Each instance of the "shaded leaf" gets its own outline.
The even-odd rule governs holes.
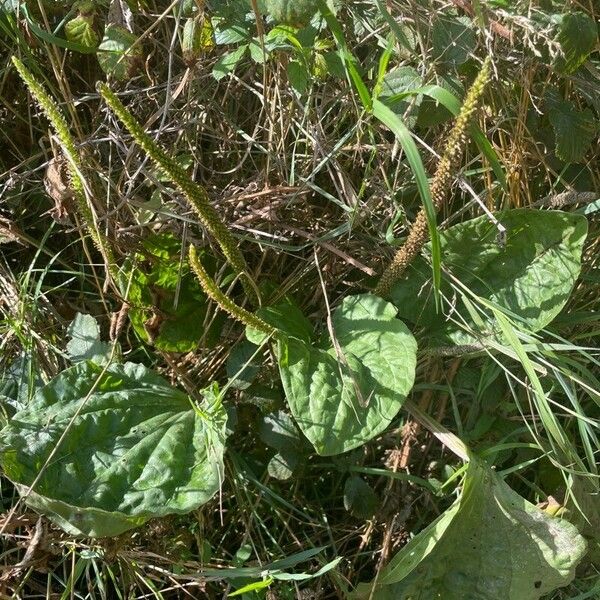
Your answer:
[[[66,347],[66,350],[73,362],[78,362],[90,360],[98,364],[106,364],[111,353],[109,344],[100,340],[100,328],[94,316],[77,313],[76,317],[69,325],[67,329],[67,333],[71,338]]]
[[[361,584],[352,596],[353,600],[362,600],[372,597],[378,600],[408,600],[441,598],[448,600],[536,600],[573,580],[576,566],[585,554],[586,544],[573,525],[565,521],[548,516],[516,493],[492,470],[484,463],[473,458],[469,465],[460,499],[448,510],[407,544],[379,574],[374,591],[371,584]]]
[[[246,389],[252,384],[261,367],[261,359],[260,354],[256,355],[258,347],[254,344],[245,340],[240,343],[236,344],[229,354],[227,359],[226,370],[232,386],[237,389]]]
[[[454,276],[473,293],[518,318],[532,332],[542,329],[554,319],[566,303],[580,271],[582,249],[587,233],[587,220],[583,216],[557,211],[543,211],[532,209],[515,209],[496,216],[507,229],[505,244],[500,241],[496,227],[486,215],[454,226],[441,233],[443,261],[446,271]],[[469,343],[473,341],[458,326],[448,322],[444,327],[444,316],[436,314],[427,262],[422,256],[410,265],[405,277],[394,286],[391,296],[400,316],[434,331],[444,328],[443,333],[454,343]],[[445,277],[441,291],[453,304],[453,308],[470,326],[476,327],[470,312],[460,303],[456,306],[453,289]],[[476,328],[483,337],[497,334],[494,316],[485,314],[483,328]]]
[[[344,488],[344,508],[356,517],[365,519],[373,516],[379,505],[379,499],[370,485],[357,475],[353,475],[347,479]]]
[[[105,30],[103,39],[97,51],[97,57],[102,70],[109,76],[121,81],[125,81],[132,76],[142,63],[142,46],[137,42],[138,38],[126,28],[119,25],[109,24]]]
[[[300,452],[303,446],[303,442],[299,432],[291,417],[285,411],[278,411],[265,416],[259,427],[259,434],[262,441],[269,446],[283,453]]]
[[[455,66],[460,65],[467,61],[477,44],[476,34],[468,19],[464,18],[455,18],[441,15],[434,18],[432,31],[433,53],[435,60]]]
[[[590,108],[586,108],[582,111],[576,110],[569,102],[554,100],[549,113],[550,119],[555,132],[556,146],[556,155],[565,162],[570,163],[584,161],[585,157],[598,133],[598,122]]]
[[[272,478],[283,481],[287,480],[292,477],[294,469],[295,469],[299,462],[299,455],[291,452],[287,452],[283,453],[279,453],[272,457],[267,468],[268,473]]]
[[[556,64],[559,70],[565,73],[570,74],[577,70],[596,46],[598,42],[598,32],[597,25],[592,17],[582,12],[572,12],[564,15],[561,22],[557,38],[562,50],[563,56],[558,59]]]
[[[143,243],[144,253],[137,253],[125,265],[123,278],[120,283],[121,291],[127,298],[130,305],[129,317],[136,332],[143,340],[161,350],[176,352],[186,352],[195,348],[202,339],[208,346],[212,345],[218,337],[223,315],[216,317],[210,325],[205,322],[207,315],[207,300],[186,260],[181,261],[181,241],[171,234],[157,234],[146,239]]]

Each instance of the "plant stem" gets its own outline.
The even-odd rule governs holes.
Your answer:
[[[491,75],[491,60],[489,56],[485,59],[480,72],[469,90],[446,143],[430,186],[432,199],[436,211],[440,210],[446,198],[451,187],[455,171],[461,158],[467,139],[467,130]],[[419,212],[405,243],[398,251],[392,261],[383,274],[375,290],[375,294],[384,297],[388,296],[394,283],[402,276],[406,268],[419,253],[428,239],[428,227],[426,214],[423,207]]]
[[[190,246],[189,253],[189,261],[205,293],[214,301],[227,313],[247,326],[252,327],[268,335],[273,335],[278,331],[259,317],[236,304],[220,290],[217,284],[208,274],[202,265],[194,246]]]
[[[106,84],[100,83],[98,89],[103,98],[111,109],[123,123],[138,144],[157,166],[163,170],[186,198],[202,223],[219,244],[226,258],[240,278],[246,294],[254,305],[259,304],[255,286],[249,275],[246,262],[238,247],[234,238],[227,227],[211,204],[205,188],[191,179],[180,165],[174,160],[146,133],[141,125],[126,108]]]

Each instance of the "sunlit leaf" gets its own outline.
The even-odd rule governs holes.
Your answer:
[[[576,567],[586,552],[586,543],[571,523],[547,515],[513,491],[500,477],[483,462],[473,458],[469,465],[460,499],[449,509],[408,543],[379,574],[374,584],[361,584],[352,598],[358,600],[373,598],[380,600],[536,600],[573,580]]]
[[[82,362],[63,372],[38,391],[27,407],[16,414],[0,434],[0,463],[5,474],[17,487],[30,507],[46,515],[71,534],[98,537],[117,535],[154,517],[186,513],[206,502],[216,493],[223,480],[223,457],[225,438],[226,416],[218,395],[208,392],[201,410],[195,407],[189,397],[143,366],[130,363],[124,365],[114,364],[105,369],[91,362]]]

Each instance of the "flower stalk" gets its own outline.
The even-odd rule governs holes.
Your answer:
[[[485,88],[491,77],[491,60],[487,56],[480,71],[473,84],[469,90],[445,145],[430,186],[432,201],[437,213],[443,205],[453,182],[454,174],[460,162],[467,140],[468,128],[477,109]],[[384,297],[388,296],[394,283],[402,276],[408,266],[419,253],[429,237],[427,218],[424,208],[421,208],[411,228],[406,242],[398,251],[392,261],[383,274],[375,290],[375,294]]]
[[[201,222],[218,243],[222,250],[227,260],[240,278],[246,294],[254,305],[259,304],[255,286],[249,275],[246,262],[236,243],[234,237],[211,204],[205,188],[191,179],[182,167],[165,152],[144,130],[142,126],[126,108],[106,84],[100,83],[98,87],[99,92],[111,109],[123,123],[136,142],[157,166],[164,171],[179,190],[185,197],[199,218]]]
[[[34,76],[17,57],[13,56],[12,61],[20,76],[50,122],[54,130],[67,161],[70,185],[78,211],[96,247],[105,260],[107,269],[114,280],[116,276],[115,262],[112,249],[106,239],[100,232],[88,199],[87,185],[83,173],[83,164],[64,116],[56,103]]]
[[[194,246],[190,246],[189,253],[189,261],[206,295],[218,304],[220,308],[245,325],[256,329],[268,335],[275,335],[277,330],[262,319],[254,314],[237,305],[221,291],[216,282],[211,278],[202,265]]]

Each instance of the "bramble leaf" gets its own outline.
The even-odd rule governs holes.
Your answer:
[[[195,407],[189,397],[143,366],[131,363],[111,365],[105,369],[91,362],[82,362],[63,372],[38,391],[27,407],[16,414],[0,434],[0,463],[6,476],[12,480],[30,507],[47,515],[70,534],[96,537],[115,536],[152,518],[172,514],[184,514],[207,502],[217,491],[223,479],[223,459],[226,425],[226,414],[219,398],[208,393],[201,409]]]
[[[207,299],[196,278],[190,270],[187,260],[181,261],[181,242],[171,234],[157,234],[146,239],[143,243],[144,253],[139,253],[126,263],[122,280],[120,286],[130,305],[129,317],[136,332],[143,340],[161,350],[173,352],[185,352],[193,350],[202,339],[208,347],[215,342],[223,319],[223,315],[218,315],[210,325],[206,323],[207,311]]]
[[[104,36],[97,50],[97,58],[102,69],[106,74],[120,81],[124,81],[132,76],[142,61],[142,48],[138,41],[137,36],[122,26],[113,24],[108,24],[105,30]]]
[[[557,38],[562,50],[563,56],[557,60],[557,67],[564,73],[570,74],[577,70],[585,61],[590,53],[594,50],[598,42],[598,32],[597,25],[592,17],[582,12],[572,12],[564,15],[562,18]]]

